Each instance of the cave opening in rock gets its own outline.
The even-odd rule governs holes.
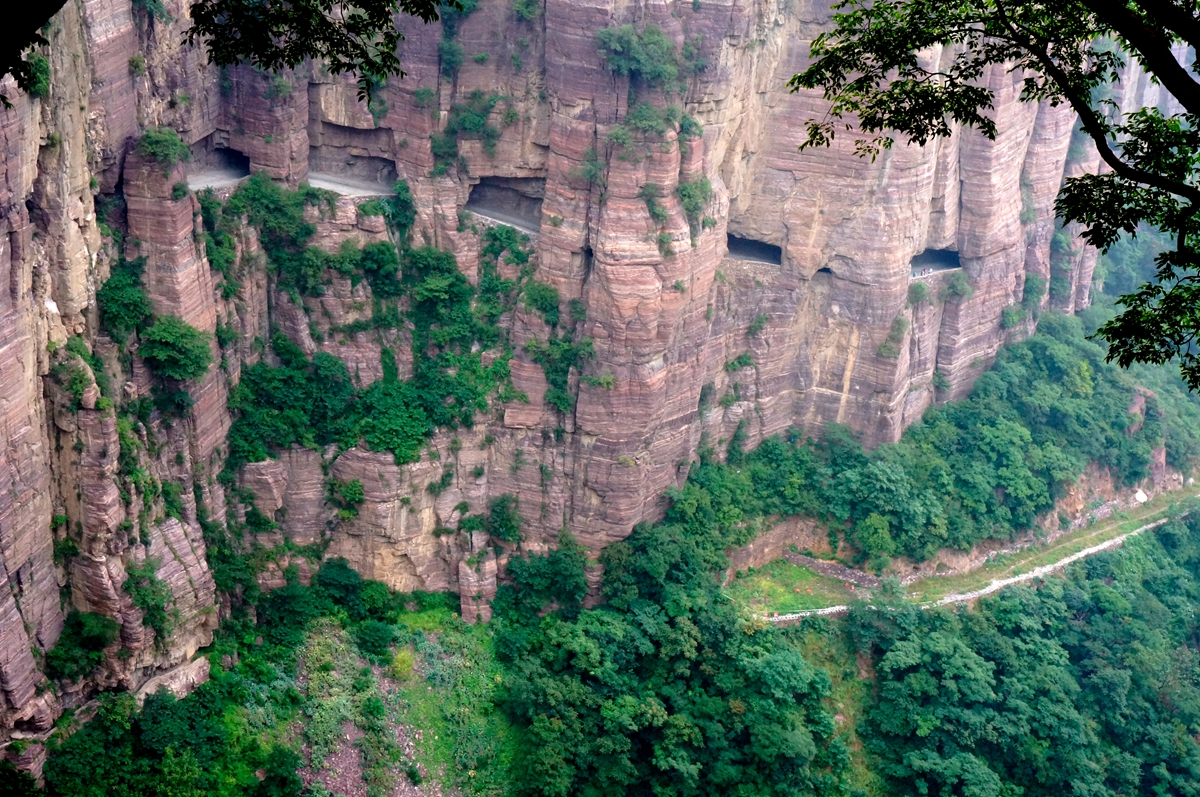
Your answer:
[[[911,267],[914,276],[920,276],[925,273],[929,273],[954,269],[961,267],[959,255],[956,251],[945,249],[927,249],[912,258]]]
[[[250,157],[238,150],[225,146],[223,142],[216,139],[216,133],[197,141],[191,148],[191,161],[188,167],[188,185],[192,190],[229,187],[252,173]]]
[[[832,270],[828,267],[823,267],[818,269],[816,273],[819,274],[826,274],[833,275]]]
[[[735,259],[746,260],[767,263],[775,265],[782,265],[782,247],[759,241],[740,237],[732,234],[727,235],[728,257]]]
[[[392,157],[392,131],[381,128],[368,129],[346,126],[325,121],[309,124],[309,177],[312,184],[323,181],[329,184],[317,186],[343,193],[354,194],[389,193],[398,178],[396,164]]]
[[[544,178],[515,178],[483,177],[471,190],[466,209],[479,215],[533,233],[540,231],[545,182]]]

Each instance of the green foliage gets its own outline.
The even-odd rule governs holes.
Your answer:
[[[412,326],[413,375],[410,381],[398,381],[391,356],[389,377],[356,392],[342,361],[320,352],[309,362],[294,344],[278,334],[271,342],[283,363],[279,368],[260,363],[243,369],[241,382],[230,395],[230,405],[238,414],[230,434],[229,465],[235,469],[246,462],[259,461],[290,445],[351,447],[361,441],[375,451],[391,451],[399,464],[416,460],[427,437],[436,428],[473,424],[475,413],[487,410],[489,396],[508,381],[508,353],[483,366],[482,351],[502,343],[495,321],[513,304],[513,288],[496,277],[493,261],[507,251],[508,260],[529,259],[510,227],[488,236],[481,271],[478,306],[472,306],[476,292],[459,270],[453,255],[427,246],[406,251],[402,279],[396,280],[399,264],[393,248],[380,242],[339,256],[356,260],[377,295],[406,296],[410,305],[404,317]]]
[[[375,217],[385,215],[385,201],[378,198],[374,198],[360,204],[357,208],[358,215],[364,217]]]
[[[441,134],[435,134],[433,141],[435,164],[444,171],[458,159],[458,140],[481,140],[486,154],[494,157],[496,144],[502,131],[488,123],[489,117],[495,107],[504,97],[497,94],[488,94],[477,88],[468,95],[466,104],[452,104],[447,120],[447,124]]]
[[[552,333],[545,342],[531,338],[526,344],[526,349],[532,360],[542,366],[549,386],[545,394],[545,401],[564,414],[571,412],[574,406],[574,399],[568,391],[568,381],[570,369],[594,356],[591,338],[584,338],[577,344],[568,332],[557,337]]]
[[[897,316],[893,321],[888,335],[877,350],[878,356],[893,359],[898,358],[900,354],[900,346],[909,327],[909,320],[902,316]]]
[[[130,563],[126,565],[127,578],[122,587],[129,596],[134,606],[143,612],[143,624],[155,631],[158,645],[165,645],[165,641],[170,632],[172,619],[167,610],[167,604],[173,599],[169,586],[156,576],[158,564],[156,559],[148,558],[137,564]]]
[[[203,375],[212,363],[212,355],[209,346],[209,336],[187,324],[176,316],[158,317],[154,324],[142,333],[138,354],[157,375],[180,381],[195,379]]]
[[[334,194],[304,185],[292,192],[272,182],[265,173],[259,172],[240,185],[224,208],[223,214],[232,220],[243,216],[258,229],[260,239],[269,262],[279,275],[280,288],[297,290],[301,295],[320,295],[323,291],[323,275],[331,257],[324,252],[307,244],[315,232],[315,226],[303,219],[305,206],[323,205],[332,208]]]
[[[277,74],[272,76],[263,95],[263,98],[269,100],[273,106],[275,101],[285,99],[291,95],[294,88],[290,80],[284,75]]]
[[[26,90],[30,96],[39,99],[44,99],[49,95],[51,84],[51,69],[48,59],[40,54],[34,53],[25,58],[30,74],[29,84]]]
[[[651,527],[640,526],[630,537],[605,549],[605,605],[582,611],[581,600],[587,591],[582,549],[565,535],[555,552],[509,561],[513,584],[502,586],[494,604],[498,620],[497,653],[509,668],[506,709],[523,734],[514,772],[523,793],[538,795],[595,794],[845,794],[848,756],[822,699],[829,693],[828,679],[766,622],[744,618],[719,596],[715,571],[724,565],[724,548],[739,541],[737,505],[690,485],[674,495],[666,520]]]
[[[161,22],[167,22],[171,21],[171,17],[163,0],[133,0],[132,7],[145,13],[150,17]]]
[[[668,212],[658,201],[661,195],[661,188],[657,184],[651,183],[646,183],[639,190],[639,196],[644,200],[648,211],[652,219],[658,226],[666,223],[668,219]]]
[[[746,367],[753,367],[754,361],[748,352],[743,352],[734,359],[726,362],[724,366],[724,370],[731,373]]]
[[[541,315],[548,325],[555,327],[559,321],[559,311],[560,297],[558,291],[553,286],[531,279],[526,282],[524,289],[524,298],[527,305]]]
[[[974,291],[965,272],[959,269],[953,273],[943,286],[941,293],[941,298],[946,299],[953,298],[968,299],[973,296]]]
[[[1181,677],[1191,659],[1185,626],[1200,595],[1196,572],[1200,523],[1190,517],[1128,542],[1122,550],[1097,554],[1036,589],[1018,586],[982,600],[976,612],[920,611],[908,604],[890,603],[886,612],[856,607],[848,622],[861,654],[872,656],[879,679],[877,704],[870,710],[868,739],[890,794],[964,793],[1025,794],[1037,797],[1068,793],[1186,793],[1199,785],[1200,745],[1186,729],[1197,721],[1200,692],[1193,678]]]
[[[713,194],[710,181],[707,177],[700,177],[690,182],[681,181],[677,187],[676,192],[679,197],[689,224],[692,238],[695,239],[701,232],[701,218],[705,207],[711,200]]]
[[[1003,308],[1001,316],[1001,329],[1007,329],[1014,328],[1023,325],[1028,318],[1028,312],[1022,305],[1014,304]]]
[[[144,56],[139,53],[130,57],[129,63],[130,71],[136,76],[141,76],[145,74],[146,70],[146,64]]]
[[[1047,284],[1045,279],[1034,274],[1026,274],[1021,303],[1022,307],[1036,319],[1042,298],[1046,295]]]
[[[583,160],[579,166],[571,169],[569,175],[571,179],[586,181],[590,186],[603,188],[606,183],[606,165],[594,149],[590,149],[585,152]]]
[[[660,232],[655,239],[657,247],[660,253],[664,258],[673,256],[674,252],[672,246],[673,239],[670,233],[666,232]]]
[[[506,542],[515,543],[520,541],[520,531],[521,519],[519,513],[519,501],[515,495],[507,493],[497,497],[490,502],[485,528],[493,538]]]
[[[915,307],[920,305],[929,303],[931,299],[930,291],[926,283],[922,281],[915,281],[910,284],[908,292],[908,304]]]
[[[173,184],[171,198],[174,201],[179,201],[189,196],[190,190],[186,181],[179,181]]]
[[[426,87],[418,87],[414,93],[414,104],[421,109],[429,109],[435,107],[436,93],[432,88]]]
[[[388,198],[385,207],[385,217],[390,227],[395,231],[402,246],[407,246],[409,242],[410,231],[416,219],[416,211],[415,206],[408,183],[404,180],[398,180],[393,187],[393,195]]]
[[[124,341],[130,333],[140,328],[152,313],[151,303],[142,286],[141,277],[146,261],[143,257],[132,261],[120,260],[113,266],[109,277],[97,292],[101,329],[116,341]]]
[[[452,81],[457,74],[465,58],[465,52],[462,46],[450,38],[443,38],[439,44],[438,51],[439,65],[443,79]]]
[[[46,674],[53,679],[78,680],[91,673],[104,662],[104,649],[117,641],[120,627],[116,621],[104,615],[71,611],[67,616],[60,636],[55,646],[46,655]]]
[[[601,57],[607,67],[615,74],[630,77],[632,81],[648,87],[674,84],[678,76],[677,54],[674,46],[657,25],[648,25],[640,32],[632,25],[626,24],[597,31],[596,38]]]
[[[175,130],[171,128],[159,127],[146,130],[136,143],[136,150],[139,154],[152,160],[162,166],[165,174],[169,174],[170,170],[180,162],[186,162],[190,160],[190,149]]]
[[[164,511],[167,516],[180,520],[183,520],[183,505],[182,498],[183,486],[179,482],[169,481],[164,481],[161,486],[164,505]]]
[[[512,9],[518,20],[525,21],[531,21],[535,19],[541,11],[541,0],[512,0]]]

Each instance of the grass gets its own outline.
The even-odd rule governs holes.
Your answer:
[[[971,592],[984,588],[995,580],[1019,575],[1035,568],[1050,564],[1166,517],[1171,506],[1187,498],[1200,495],[1200,485],[1158,495],[1140,507],[1130,509],[1061,537],[1047,545],[1036,545],[1018,552],[995,557],[978,569],[954,576],[930,576],[914,582],[908,589],[909,598],[922,603],[936,601],[948,595]],[[725,591],[736,604],[763,614],[784,614],[845,604],[856,596],[839,580],[822,576],[808,569],[779,559],[731,583]]]
[[[1061,537],[1048,545],[1037,545],[1015,553],[996,557],[981,567],[968,573],[945,577],[928,577],[915,582],[909,589],[909,597],[922,602],[933,601],[951,594],[970,592],[984,588],[994,580],[1016,576],[1036,568],[1056,562],[1080,551],[1133,531],[1147,524],[1167,516],[1170,506],[1190,497],[1200,494],[1200,487],[1193,487],[1158,495],[1138,508],[1130,509]]]
[[[516,736],[503,713],[494,703],[498,690],[503,689],[503,670],[494,657],[492,627],[485,625],[470,625],[448,618],[435,631],[414,635],[417,666],[398,693],[403,723],[421,732],[417,739],[414,733],[415,757],[429,777],[447,788],[475,797],[498,797],[512,790],[508,775],[516,750]],[[405,621],[433,622],[432,611],[405,617]]]
[[[806,660],[827,672],[831,682],[831,693],[825,702],[833,714],[850,753],[851,765],[849,776],[850,794],[880,797],[885,793],[885,784],[871,765],[857,731],[864,712],[871,702],[872,683],[867,677],[873,673],[860,671],[859,662],[846,623],[820,617],[809,617],[796,626],[787,627],[784,632],[792,643],[798,647]]]
[[[820,575],[805,567],[792,564],[781,558],[734,581],[726,588],[726,594],[738,605],[759,612],[776,612],[783,614],[847,603],[856,594],[848,589],[841,580]]]

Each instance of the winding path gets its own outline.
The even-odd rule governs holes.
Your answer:
[[[1069,555],[1053,563],[1035,568],[1026,573],[991,581],[988,585],[980,589],[968,592],[951,594],[931,603],[924,604],[923,608],[971,601],[996,592],[1011,585],[1037,579],[1061,570],[1075,562],[1100,552],[1120,547],[1126,539],[1165,524],[1169,518],[1163,518],[1131,531]],[[841,615],[849,611],[849,606],[844,604],[820,609],[806,610],[785,615],[778,615],[765,618],[774,623],[784,623],[793,622],[807,616]]]

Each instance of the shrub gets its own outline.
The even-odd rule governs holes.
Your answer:
[[[133,331],[139,328],[152,314],[151,304],[142,286],[141,277],[146,261],[144,257],[132,261],[120,260],[114,265],[109,277],[97,292],[101,328],[115,340],[122,341]]]
[[[360,204],[357,208],[358,215],[362,217],[376,217],[385,215],[385,205],[383,200],[378,198],[374,198]]]
[[[472,57],[475,63],[482,64],[487,62],[490,57],[489,53],[483,52],[485,53],[479,53]]]
[[[89,674],[104,661],[103,649],[117,641],[120,626],[115,620],[104,615],[91,613],[82,613],[73,610],[67,615],[62,632],[55,646],[46,654],[46,673],[50,678],[76,680]]]
[[[212,356],[209,344],[209,336],[173,315],[157,318],[156,323],[143,333],[138,353],[158,375],[180,381],[194,379],[203,375],[212,363]]]
[[[189,195],[190,191],[189,187],[186,181],[178,181],[173,185],[171,199],[174,201],[178,201],[184,199]]]
[[[1026,274],[1021,303],[1025,310],[1036,317],[1042,299],[1046,292],[1047,284],[1046,279],[1034,274]]]
[[[599,157],[595,149],[590,149],[585,152],[583,160],[578,167],[571,168],[569,175],[571,179],[586,181],[591,186],[603,187],[605,183],[605,164]]]
[[[541,9],[541,4],[540,0],[512,0],[512,8],[518,20],[525,21],[530,21],[536,18]]]
[[[492,500],[489,506],[489,511],[486,524],[486,529],[493,538],[503,541],[514,543],[519,542],[521,521],[519,513],[519,500],[514,494],[506,493]]]
[[[294,87],[285,75],[275,75],[271,79],[263,96],[274,104],[274,101],[284,99],[291,95]]]
[[[711,199],[713,194],[710,181],[707,177],[701,177],[689,182],[681,182],[677,187],[676,192],[680,199],[687,218],[693,240],[697,237],[701,228],[701,216],[704,208]]]
[[[140,76],[146,73],[146,64],[144,56],[140,54],[134,54],[129,61],[129,66],[132,73],[136,76]]]
[[[910,284],[908,292],[908,304],[915,307],[930,302],[930,292],[928,287],[925,282],[919,281],[915,281]]]
[[[943,298],[955,298],[968,299],[973,296],[973,289],[965,272],[959,269],[953,273],[943,286],[942,293]]]
[[[648,86],[657,86],[674,83],[678,76],[677,58],[674,46],[657,25],[648,25],[640,32],[632,25],[626,24],[597,31],[596,38],[601,57],[605,64],[612,72]]]
[[[414,104],[421,109],[429,109],[435,107],[436,93],[432,88],[426,87],[418,87],[414,93]]]
[[[666,232],[661,232],[656,237],[656,243],[660,254],[664,257],[668,257],[673,256],[672,238],[670,234]]]
[[[530,279],[525,287],[524,294],[526,305],[538,312],[550,326],[557,326],[559,319],[559,309],[560,297],[558,292],[553,286]]]
[[[754,362],[751,356],[748,352],[744,352],[734,359],[726,362],[723,369],[727,372],[733,372],[743,368],[753,366]]]
[[[166,22],[171,21],[171,17],[167,10],[163,0],[133,0],[132,7],[136,10],[144,12],[154,19],[159,21]]]
[[[160,127],[148,129],[141,137],[136,146],[137,152],[164,167],[164,175],[169,174],[171,169],[180,162],[186,162],[190,160],[190,150],[188,146],[174,129]]]
[[[877,351],[878,356],[896,360],[900,354],[900,345],[909,327],[909,320],[902,316],[897,316],[893,321],[888,335]]]
[[[158,563],[155,559],[148,558],[139,564],[130,564],[126,566],[127,578],[123,585],[123,589],[129,596],[135,607],[142,611],[144,624],[156,632],[159,644],[163,643],[170,632],[167,604],[172,597],[169,587],[156,574]]]
[[[1014,328],[1024,323],[1028,316],[1027,312],[1023,306],[1019,304],[1013,304],[1003,308],[1001,316],[1001,327],[1004,329]]]
[[[658,199],[661,195],[661,189],[657,184],[651,183],[646,183],[639,190],[639,196],[644,200],[651,218],[656,224],[661,225],[667,222],[668,218],[668,213],[665,207],[658,203]]]
[[[48,59],[41,55],[34,53],[25,59],[29,66],[30,74],[29,89],[28,93],[31,97],[42,99],[48,96],[51,85],[51,69]]]
[[[758,314],[752,321],[748,327],[746,333],[746,337],[756,337],[762,332],[766,325],[768,320],[767,316],[764,314]]]
[[[440,68],[444,79],[451,80],[456,76],[465,58],[465,51],[457,42],[450,38],[443,38],[439,44],[438,52]]]

